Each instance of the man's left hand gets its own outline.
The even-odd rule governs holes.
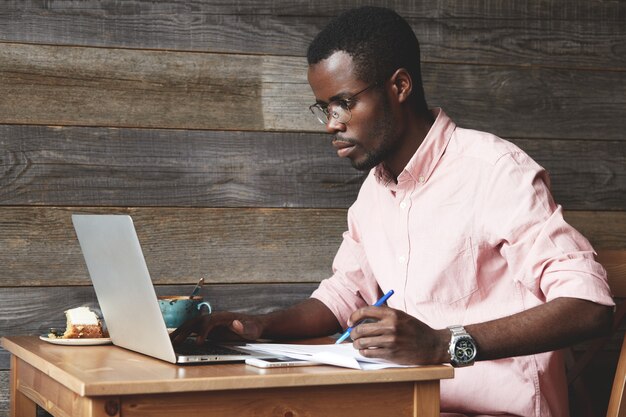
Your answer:
[[[447,329],[439,330],[433,329],[409,314],[387,307],[378,307],[368,306],[355,311],[351,316],[348,324],[360,322],[367,319],[367,322],[358,324],[351,332],[354,347],[365,357],[380,358],[401,364],[434,364],[448,362],[447,351],[451,333]]]

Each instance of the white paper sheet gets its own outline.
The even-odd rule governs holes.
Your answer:
[[[373,370],[394,367],[408,367],[405,365],[400,365],[381,359],[367,358],[361,355],[350,343],[340,344],[309,345],[295,344],[252,343],[251,343],[243,347],[252,351],[268,353],[274,355],[317,362],[321,364],[325,364],[363,370]]]

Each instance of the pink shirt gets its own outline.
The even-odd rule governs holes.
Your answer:
[[[348,214],[348,227],[333,264],[333,277],[323,281],[312,296],[326,304],[345,328],[349,315],[358,308],[374,303],[381,294],[393,288],[396,294],[387,301],[390,307],[405,311],[438,330],[451,325],[478,323],[517,313],[559,297],[581,298],[606,305],[613,303],[603,267],[594,260],[594,250],[584,237],[563,220],[561,207],[554,202],[550,193],[548,174],[527,155],[513,144],[487,133],[459,128],[441,109],[434,110],[436,120],[427,136],[398,179],[398,183],[387,181],[380,166],[370,172]],[[456,369],[454,379],[441,381],[441,411],[475,414],[504,414],[524,416],[568,416],[567,389],[561,352],[550,352],[528,356],[477,362],[474,366]]]

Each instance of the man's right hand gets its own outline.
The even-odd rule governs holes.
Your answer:
[[[278,310],[265,314],[256,315],[228,312],[214,312],[209,315],[203,314],[186,322],[171,334],[172,343],[180,343],[193,333],[197,334],[196,340],[200,345],[208,338],[216,341],[239,340],[254,341],[262,337],[275,340],[299,339],[328,336],[342,330],[334,314],[320,301],[313,298],[309,298],[286,309]]]
[[[215,312],[209,315],[202,314],[184,323],[169,336],[174,344],[180,343],[187,339],[193,333],[197,334],[196,342],[201,345],[207,338],[223,340],[256,340],[260,338],[263,331],[263,325],[259,317],[250,315],[228,312]]]

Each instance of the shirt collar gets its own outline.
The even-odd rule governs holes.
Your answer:
[[[410,179],[416,182],[421,183],[425,183],[428,179],[442,156],[456,127],[456,125],[441,108],[435,108],[431,110],[435,120],[428,133],[406,166],[400,174],[398,178],[398,186]],[[394,189],[395,182],[392,174],[385,168],[383,164],[380,164],[375,168],[374,175],[380,184]]]

